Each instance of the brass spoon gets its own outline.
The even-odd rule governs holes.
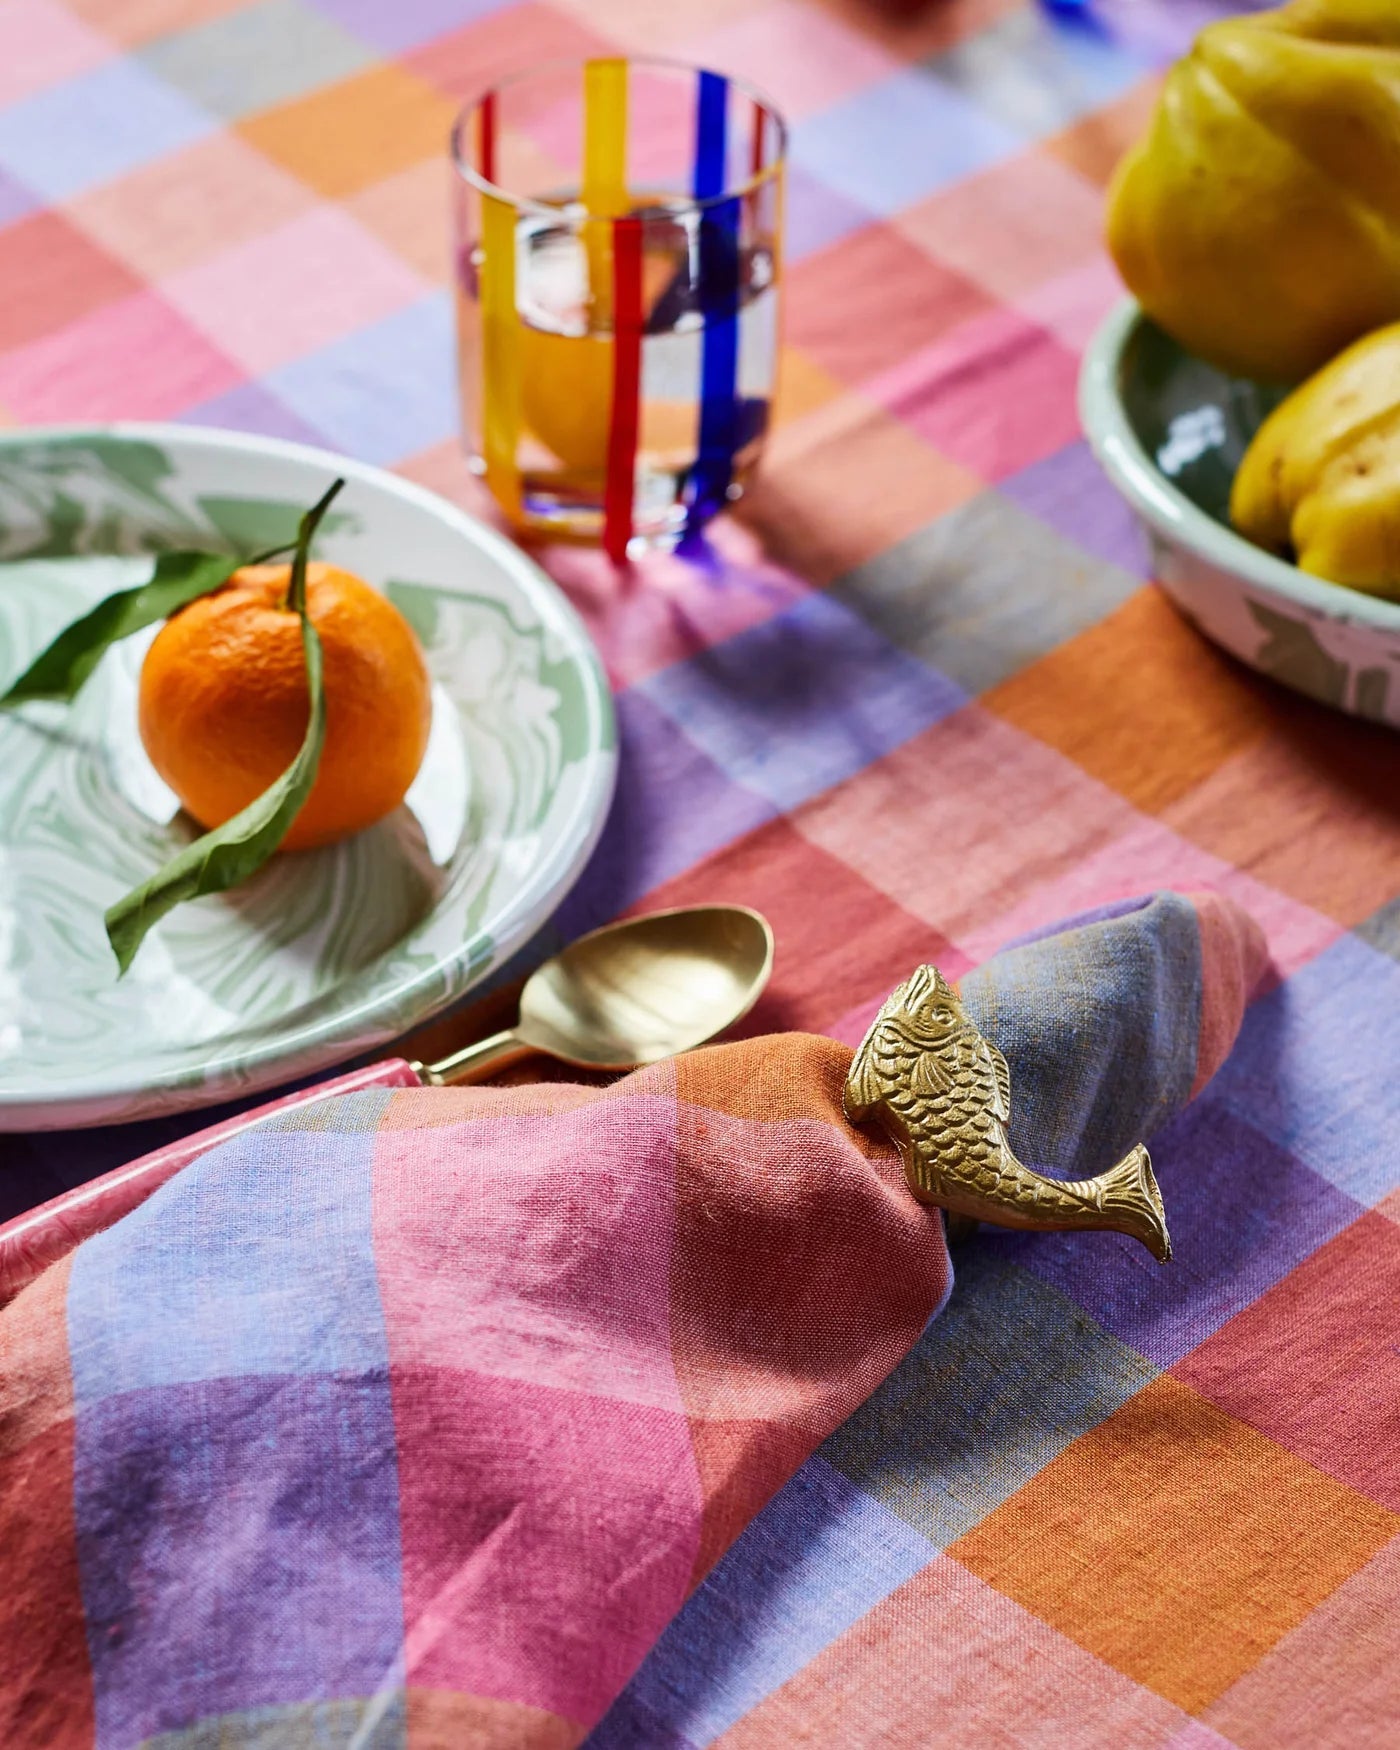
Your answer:
[[[522,989],[518,1024],[430,1065],[413,1065],[422,1082],[437,1086],[478,1081],[530,1053],[542,1053],[577,1068],[602,1071],[625,1070],[695,1049],[732,1025],[751,1009],[769,979],[773,955],[773,933],[763,916],[745,907],[717,905],[662,911],[625,920],[581,937],[535,971]]]
[[[523,988],[518,1025],[430,1065],[388,1059],[245,1112],[72,1190],[0,1227],[0,1306],[78,1242],[122,1217],[198,1156],[272,1114],[363,1090],[476,1081],[529,1052],[542,1052],[582,1069],[621,1070],[656,1061],[703,1044],[746,1014],[768,983],[773,955],[772,931],[760,914],[739,906],[705,906],[661,912],[630,919],[584,936],[535,971]]]

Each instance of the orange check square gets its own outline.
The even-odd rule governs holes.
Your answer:
[[[1400,893],[1400,791],[1393,731],[1360,723],[1323,708],[1279,694],[1273,732],[1224,762],[1201,786],[1162,813],[1177,832],[1258,879],[1350,929]]]
[[[1123,154],[1143,136],[1153,114],[1163,81],[1162,75],[1152,75],[1113,103],[1095,111],[1045,143],[1045,149],[1089,181],[1106,188]]]
[[[245,140],[327,198],[344,198],[417,163],[446,153],[455,105],[430,85],[399,67],[385,64],[243,120],[235,131]]]
[[[207,23],[248,6],[251,0],[64,0],[68,9],[113,41],[127,47],[133,47],[157,37]]]
[[[1052,746],[1144,810],[1157,812],[1195,788],[1240,750],[1264,735],[1278,706],[1266,687],[1230,663],[1177,614],[1160,591],[1144,588],[1111,615],[983,695],[985,707]]]
[[[853,393],[817,408],[812,414],[782,427],[770,444],[766,459],[737,509],[740,520],[759,535],[769,558],[795,571],[812,584],[825,585],[972,497],[983,484],[971,471],[943,456],[898,420]]]
[[[346,204],[357,220],[426,278],[438,284],[448,282],[451,272],[450,213],[451,169],[444,153],[440,158],[423,161],[358,192]]]
[[[772,416],[775,427],[787,425],[802,419],[808,414],[838,399],[846,392],[843,385],[796,347],[784,346],[780,355],[779,370]]]
[[[1114,1667],[1189,1711],[1198,1711],[1219,1696],[1400,1530],[1400,1517],[1325,1475],[1169,1377],[1161,1377],[1066,1450],[947,1552],[981,1577]]]

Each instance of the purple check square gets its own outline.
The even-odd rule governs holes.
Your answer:
[[[1250,1008],[1236,1046],[1212,1085],[1212,1093],[1240,1116],[1363,1206],[1372,1205],[1400,1185],[1400,1076],[1400,964],[1351,935],[1344,936]]]
[[[607,921],[652,890],[775,816],[773,804],[729,777],[635,687],[617,697],[619,761],[616,793],[602,837],[584,874],[562,905],[555,921],[563,935],[570,938]]]
[[[24,185],[0,170],[0,227],[8,225],[32,211],[42,203]]]
[[[789,262],[794,262],[862,229],[874,221],[875,215],[857,202],[827,186],[796,165],[786,172],[784,198],[784,255]]]
[[[1163,1270],[1133,1241],[1118,1235],[1053,1234],[1013,1235],[984,1228],[982,1243],[1056,1287],[1094,1320],[1158,1366],[1169,1367],[1291,1271],[1301,1261],[1357,1217],[1361,1210],[1352,1200],[1207,1094],[1151,1140],[1151,1149],[1175,1251],[1170,1268]]]
[[[952,681],[894,647],[860,617],[827,595],[813,593],[783,613],[641,682],[638,690],[682,729],[733,780],[787,811],[856,773],[966,703],[966,695]]]
[[[393,0],[392,5],[383,0],[310,0],[317,10],[374,47],[389,54],[399,53],[427,42],[503,8],[512,0]]]
[[[234,1138],[195,1162],[125,1219],[79,1248],[68,1289],[68,1337],[75,1399],[82,1405],[123,1392],[205,1379],[263,1374],[359,1372],[387,1368],[388,1355],[371,1234],[370,1168],[375,1121],[388,1095],[369,1092],[340,1107],[341,1121],[363,1121],[358,1133],[256,1130]]]
[[[1009,158],[1024,148],[1024,138],[948,84],[923,68],[912,66],[794,125],[791,136],[791,159],[794,167],[872,213],[885,216],[897,213],[945,185]]]
[[[214,131],[215,120],[132,59],[119,59],[104,63],[87,74],[46,89],[0,111],[0,168],[52,201],[63,200],[97,184],[115,179],[156,158],[173,152]]]
[[[404,1644],[396,1450],[387,1371],[361,1377],[304,1375],[217,1379],[121,1394],[81,1408],[76,1421],[73,1496],[99,1745],[132,1745],[212,1718],[258,1708],[372,1694],[391,1672]]]
[[[178,422],[214,428],[231,429],[320,447],[326,444],[326,438],[258,382],[247,382],[180,414]]]
[[[1087,552],[1137,577],[1145,578],[1151,573],[1147,542],[1142,525],[1104,475],[1085,440],[1078,440],[1002,481],[996,490]]]
[[[1117,45],[1164,65],[1188,52],[1197,34],[1211,23],[1242,10],[1238,0],[1094,0],[1092,22]],[[1274,0],[1250,0],[1255,9],[1272,5]]]

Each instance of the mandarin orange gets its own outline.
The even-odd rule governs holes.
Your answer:
[[[291,567],[283,564],[243,567],[224,587],[188,605],[167,622],[148,650],[139,682],[139,730],[151,763],[191,815],[207,830],[219,826],[255,799],[291,764],[305,734],[309,707],[299,616],[285,605]],[[323,647],[326,734],[315,785],[282,844],[291,850],[324,844],[367,827],[399,805],[416,775],[427,745],[431,717],[430,684],[420,645],[407,621],[387,599],[351,573],[314,561],[307,566],[307,607]]]

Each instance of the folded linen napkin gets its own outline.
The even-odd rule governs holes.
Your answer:
[[[945,1300],[952,1278],[940,1214],[913,1202],[892,1149],[844,1120],[840,1094],[851,1052],[833,1041],[792,1034],[713,1048],[630,1076],[608,1088],[378,1089],[287,1111],[207,1152],[122,1220],[51,1266],[0,1314],[0,1742],[13,1746],[399,1746],[573,1746],[601,1717],[698,1580],[795,1468],[889,1375]],[[963,980],[964,1002],[1012,1065],[1014,1146],[1050,1169],[1095,1172],[1176,1112],[1224,1058],[1264,961],[1258,929],[1226,900],[1158,894],[1015,947]],[[1092,1234],[1081,1245],[1132,1244]]]

